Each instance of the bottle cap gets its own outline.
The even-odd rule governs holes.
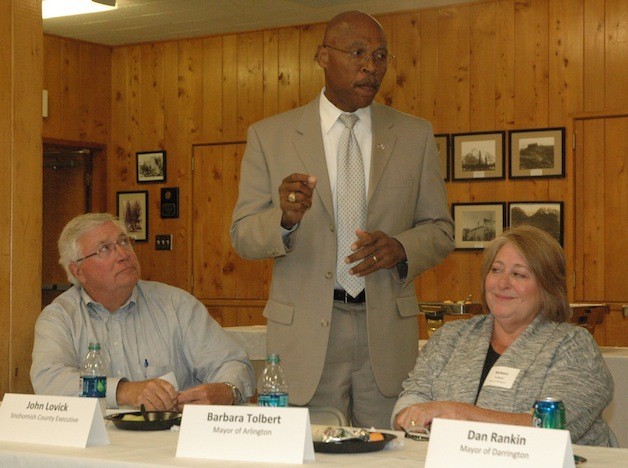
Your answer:
[[[272,363],[280,363],[281,361],[279,354],[275,353],[270,353],[267,358],[267,362]]]

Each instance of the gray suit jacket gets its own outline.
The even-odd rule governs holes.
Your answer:
[[[538,316],[494,364],[520,370],[510,389],[484,385],[478,395],[477,406],[503,412],[522,413],[530,411],[535,400],[540,397],[553,397],[562,399],[566,408],[567,428],[570,432],[573,444],[609,446],[608,427],[602,418],[602,410],[612,401],[614,385],[612,377],[592,336],[587,330],[568,323],[542,322]],[[455,401],[474,404],[493,328],[493,316],[489,314],[447,324],[433,335],[422,350],[413,371],[403,385],[404,389],[393,411],[393,419],[404,408],[413,404],[430,401]]]
[[[235,249],[245,259],[275,258],[270,294],[264,313],[268,321],[267,351],[280,353],[284,370],[290,387],[290,401],[294,404],[306,404],[314,394],[322,373],[329,335],[335,278],[336,246],[335,217],[321,131],[318,98],[307,105],[261,121],[249,127],[247,147],[242,161],[238,203],[234,210],[230,236]],[[374,374],[381,392],[388,396],[396,396],[417,355],[417,302],[413,285],[413,278],[442,261],[453,249],[453,223],[449,213],[438,155],[430,123],[373,102],[372,107],[373,143],[367,214],[367,231],[381,230],[401,241],[408,256],[407,271],[380,270],[366,277],[366,288],[370,354]],[[292,173],[314,174],[318,180],[311,208],[285,244],[280,234],[281,213],[278,189],[283,179]]]

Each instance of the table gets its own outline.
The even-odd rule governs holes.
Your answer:
[[[256,382],[263,371],[265,366],[266,354],[266,325],[254,325],[252,326],[245,326],[225,327],[225,329],[233,339],[245,349],[253,367]]]
[[[620,447],[628,448],[628,347],[601,347],[602,354],[614,380],[615,386],[614,398],[610,405],[604,411],[604,417],[613,430],[618,440]]]
[[[614,399],[604,411],[604,417],[613,430],[619,442],[620,446],[628,448],[628,347],[600,347],[602,354],[615,382],[615,392]],[[263,369],[266,352],[266,326],[262,325],[255,326],[225,327],[229,334],[247,350],[257,376]],[[419,349],[425,344],[427,340],[419,340]]]
[[[179,458],[175,457],[179,432],[167,431],[145,432],[124,431],[115,428],[110,421],[106,423],[111,445],[84,449],[55,447],[32,444],[17,444],[0,442],[0,466],[7,466],[59,468],[84,468],[108,466],[125,467],[170,466],[192,466],[249,467],[260,466],[256,463],[234,462]],[[363,454],[316,454],[316,462],[306,464],[311,466],[374,467],[388,466],[420,468],[424,466],[428,443],[404,439],[402,433],[394,432],[398,437],[394,446],[379,452]],[[628,458],[628,449],[617,449],[596,447],[574,446],[574,453],[587,458],[586,468],[615,468],[626,465]]]

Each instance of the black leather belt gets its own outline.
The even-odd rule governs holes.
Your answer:
[[[350,295],[344,290],[338,290],[334,289],[334,301],[341,301],[345,303],[365,303],[365,290],[362,290],[355,298]]]

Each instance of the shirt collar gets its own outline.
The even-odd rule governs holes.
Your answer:
[[[321,121],[322,132],[325,134],[329,133],[341,114],[345,112],[336,107],[325,95],[325,88],[323,88],[321,92],[319,104],[319,110]],[[371,132],[371,107],[370,105],[366,107],[357,109],[354,113],[359,117],[361,125],[368,131]]]
[[[121,314],[125,311],[129,311],[134,307],[137,302],[138,293],[138,289],[137,284],[133,290],[131,295],[127,301],[119,308],[112,314],[101,304],[91,298],[91,297],[84,288],[80,287],[80,293],[82,301],[87,305],[89,309],[94,311],[100,315],[103,314],[107,317],[114,315]]]

